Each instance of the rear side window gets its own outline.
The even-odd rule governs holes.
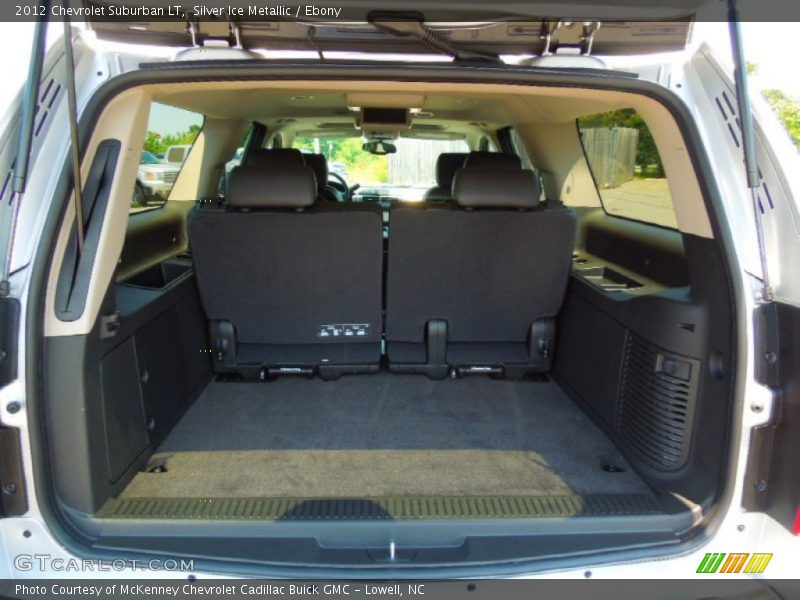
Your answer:
[[[245,149],[248,145],[251,137],[254,131],[254,125],[250,124],[245,132],[239,145],[229,160],[225,164],[220,176],[218,183],[218,196],[223,197],[226,195],[227,183],[229,177],[234,168],[240,165],[243,159]]]
[[[634,109],[622,109],[578,118],[577,123],[585,154],[588,162],[605,211],[610,215],[640,221],[670,228],[678,228],[670,193],[662,162],[650,131],[643,119]]]
[[[539,180],[540,196],[540,201],[546,201],[545,193],[540,171],[535,167],[526,149],[523,141],[516,130],[511,126],[508,131],[509,135],[509,141],[514,152],[519,156],[523,169],[532,170]]]
[[[141,153],[134,191],[131,202],[131,212],[160,207],[166,202],[185,161],[202,128],[203,116],[197,113],[154,102],[151,106],[146,137]]]

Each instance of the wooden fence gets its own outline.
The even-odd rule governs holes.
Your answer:
[[[582,130],[581,133],[586,154],[597,184],[599,188],[614,188],[634,178],[638,137],[638,130],[634,128],[613,127],[615,128],[591,128]]]
[[[427,184],[435,186],[435,165],[439,154],[447,152],[465,152],[465,143],[461,140],[427,140],[404,138],[397,142],[398,152],[388,156],[388,175],[387,180],[388,184],[403,185]]]

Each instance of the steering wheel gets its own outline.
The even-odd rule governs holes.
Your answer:
[[[348,185],[345,179],[338,173],[331,171],[328,174],[329,178],[334,178],[341,186],[343,190],[344,196],[344,201],[348,202],[351,201],[352,195],[352,191],[356,189],[359,186],[355,186],[352,188]],[[334,186],[338,189],[339,186]]]

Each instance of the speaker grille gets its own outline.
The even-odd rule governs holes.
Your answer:
[[[617,427],[623,440],[641,461],[657,469],[664,471],[674,470],[682,466],[686,461],[696,396],[696,382],[699,372],[699,361],[666,353],[637,336],[629,332],[626,341],[617,414]]]

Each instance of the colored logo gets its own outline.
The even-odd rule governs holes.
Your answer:
[[[756,553],[752,554],[746,553],[707,553],[702,560],[696,572],[706,574],[736,574],[740,573],[751,574],[763,574],[773,556],[773,553]]]

